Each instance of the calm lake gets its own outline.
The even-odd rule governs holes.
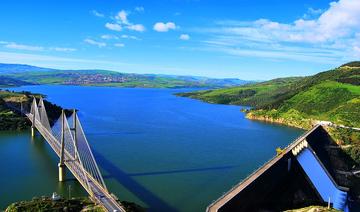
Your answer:
[[[75,108],[79,110],[79,114],[83,127],[109,190],[122,200],[133,201],[153,211],[204,211],[206,206],[276,154],[276,147],[285,147],[304,131],[298,129],[248,120],[240,111],[241,107],[235,106],[209,104],[188,98],[178,97],[172,94],[187,89],[157,89],[57,86],[26,86],[12,89],[18,91],[23,90],[45,94],[48,100],[65,108]],[[1,163],[0,188],[0,209],[4,209],[11,202],[30,199],[34,196],[50,195],[55,191],[65,196],[87,196],[85,192],[71,175],[67,173],[68,180],[64,183],[58,183],[58,158],[50,147],[39,135],[32,141],[29,130],[21,132],[0,132],[0,159]]]

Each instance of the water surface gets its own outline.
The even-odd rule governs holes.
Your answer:
[[[184,89],[157,89],[57,86],[26,86],[12,89],[17,91],[24,90],[45,94],[48,100],[66,108],[75,108],[79,110],[79,115],[88,138],[109,190],[122,200],[133,201],[148,208],[152,211],[204,211],[206,206],[274,155],[276,147],[284,147],[303,132],[299,129],[253,121],[246,119],[238,106],[209,104],[187,98],[177,97],[172,93],[184,91]],[[30,199],[34,196],[49,195],[54,191],[69,196],[69,187],[71,196],[87,195],[71,175],[66,183],[57,183],[57,164],[59,159],[39,135],[35,140],[31,140],[29,131],[21,132],[0,132],[0,159],[2,166],[0,181],[0,208],[5,208],[10,202],[26,199]]]

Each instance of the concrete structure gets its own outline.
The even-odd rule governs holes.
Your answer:
[[[322,163],[327,163],[323,148],[321,147],[319,135],[323,134],[324,130],[321,125],[317,125],[290,144],[284,151],[267,162],[261,167],[218,199],[208,206],[207,211],[209,212],[246,211],[281,211],[294,208],[304,207],[310,205],[327,205],[328,200],[333,207],[342,210],[349,211],[348,202],[348,188],[340,186],[334,179],[333,174],[328,171],[332,168]]]
[[[35,127],[32,126],[31,129],[31,137],[34,138],[35,136]]]
[[[91,150],[84,133],[80,122],[74,110],[73,116],[68,119],[63,111],[57,122],[51,128],[50,126],[42,97],[38,104],[34,97],[30,112],[25,114],[32,123],[32,136],[35,136],[35,128],[40,133],[59,157],[60,159],[58,166],[59,168],[59,181],[61,182],[65,180],[65,171],[66,167],[70,171],[89,194],[91,199],[96,203],[102,205],[107,211],[120,211],[125,212],[124,208],[108,190],[103,179]]]
[[[35,121],[35,116],[33,116],[32,120],[31,133],[31,137],[34,138],[35,136],[35,130],[36,130],[34,125]],[[21,110],[22,112],[24,111],[22,110]]]
[[[65,181],[65,174],[66,168],[65,164],[58,163],[59,173],[59,182],[61,182]]]

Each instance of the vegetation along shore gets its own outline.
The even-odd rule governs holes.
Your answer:
[[[21,114],[21,107],[25,111],[29,111],[31,103],[34,97],[39,98],[42,94],[33,94],[29,92],[13,92],[8,90],[4,90],[0,89],[0,131],[11,130],[22,130],[28,128],[30,125],[30,123],[25,116]],[[55,122],[60,115],[62,110],[61,107],[48,101],[44,100],[44,103],[48,112],[49,117],[49,121],[51,125]],[[71,111],[69,110],[65,110],[66,114],[70,115]]]
[[[6,208],[5,212],[19,212],[26,211],[30,212],[45,211],[72,211],[76,212],[80,211],[85,212],[105,212],[106,210],[100,206],[93,203],[89,198],[85,197],[79,197],[68,199],[64,198],[60,198],[55,200],[50,197],[42,196],[44,197],[35,197],[31,200],[25,201],[21,201],[14,203],[10,205]],[[131,212],[144,212],[145,209],[133,203],[122,201],[121,204],[125,207],[126,211]]]

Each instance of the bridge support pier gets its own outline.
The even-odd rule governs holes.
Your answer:
[[[65,134],[64,136],[65,129],[64,122],[66,118],[65,115],[64,110],[62,110],[61,118],[62,122],[61,137],[61,143],[60,158],[60,162],[58,163],[59,171],[59,182],[63,182],[65,179],[65,167],[66,169],[64,162],[65,143]]]
[[[59,171],[59,182],[61,182],[65,181],[65,171],[66,167],[65,164],[58,163]]]
[[[34,138],[35,136],[35,127],[32,126],[31,129],[31,137]]]

